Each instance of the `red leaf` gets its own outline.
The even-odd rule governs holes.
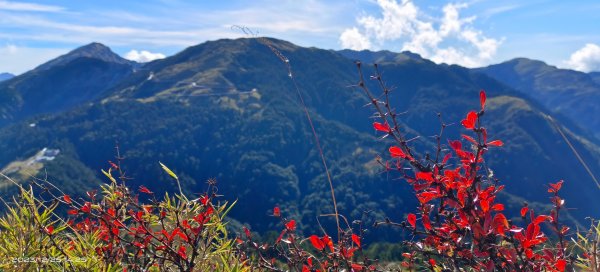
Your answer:
[[[207,195],[204,195],[200,197],[201,204],[205,206],[209,203],[210,199]]]
[[[139,186],[139,191],[143,193],[149,194],[153,194],[153,192],[152,192],[146,187],[142,185]]]
[[[414,228],[416,228],[416,221],[417,219],[415,214],[411,213],[409,213],[407,217],[407,220],[410,225]]]
[[[64,195],[63,198],[64,202],[68,204],[72,204],[72,201],[69,195]]]
[[[110,167],[116,170],[120,168],[116,165],[116,164],[111,161],[108,161],[108,163],[112,166]]]
[[[429,182],[433,182],[434,181],[433,174],[430,172],[418,172],[416,175],[416,179],[420,180],[424,180]]]
[[[91,210],[91,203],[89,202],[84,202],[86,203],[82,206],[81,211],[85,213],[89,213]]]
[[[248,228],[244,226],[243,229],[247,238],[250,239],[251,239],[251,233]]]
[[[527,212],[529,208],[526,206],[522,208],[520,212],[522,218],[525,218]]]
[[[423,216],[422,221],[425,228],[425,229],[430,230],[431,230],[431,224],[430,220],[428,216]]]
[[[187,236],[180,228],[175,228],[171,234],[171,241],[173,237],[174,238],[175,235],[179,236],[180,238],[187,242],[188,241],[188,237]]]
[[[429,259],[429,261],[428,261],[431,266],[436,266],[436,261],[433,259]]]
[[[503,146],[503,142],[500,140],[494,140],[487,143],[488,146],[495,146],[499,147]]]
[[[277,206],[275,206],[273,210],[273,216],[278,217],[282,216],[281,215],[280,208]]]
[[[485,107],[486,99],[486,94],[484,90],[481,90],[480,93],[480,100],[481,110],[483,111]]]
[[[467,115],[467,117],[461,121],[461,123],[465,128],[470,129],[474,129],[475,127],[476,122],[477,118],[477,113],[474,111],[470,111]]]
[[[558,192],[561,188],[564,181],[562,180],[561,180],[558,182],[553,184],[549,184],[550,188],[548,190],[549,193],[558,193]]]
[[[314,235],[313,235],[309,237],[309,239],[314,248],[315,247],[319,251],[324,249],[326,245],[325,244],[318,236]]]
[[[329,247],[329,248],[331,252],[334,252],[334,246],[332,241],[329,236],[325,235],[325,236],[320,239]]]
[[[280,234],[276,240],[275,244],[279,244],[279,243],[282,239],[284,234],[285,234],[286,231],[284,229]]]
[[[440,197],[441,196],[439,192],[435,191],[424,191],[426,192],[419,193],[417,196],[418,200],[423,204],[427,203],[432,200]]]
[[[359,264],[353,263],[351,265],[352,271],[358,272],[363,271],[364,267],[364,266]]]
[[[508,230],[509,228],[509,224],[506,218],[503,214],[499,213],[500,214],[496,214],[493,219],[493,225],[497,233],[501,235],[504,235],[505,230]]]
[[[562,259],[558,259],[560,260],[557,260],[555,265],[557,269],[557,270],[561,271],[561,272],[565,270],[566,266],[566,260]]]
[[[544,215],[540,215],[538,216],[537,216],[533,222],[533,224],[537,225],[549,219],[551,219],[551,217]]]
[[[178,252],[178,254],[181,258],[186,259],[187,259],[186,251],[186,247],[184,246],[180,246]]]
[[[188,230],[192,228],[191,225],[190,225],[188,220],[183,220],[182,225],[184,228],[188,229]]]
[[[531,250],[533,249],[527,248],[525,251],[526,256],[528,259],[532,259],[534,255],[533,251]]]
[[[375,130],[384,132],[389,133],[391,132],[391,128],[390,127],[387,123],[383,124],[382,124],[378,122],[374,122],[373,125],[373,126]]]
[[[503,211],[504,209],[504,205],[502,204],[496,204],[492,206],[492,210],[497,211]]]
[[[402,149],[396,146],[393,146],[389,148],[389,151],[392,157],[396,157],[405,158],[406,156]]]
[[[449,141],[449,145],[455,150],[461,150],[462,148],[462,143],[460,141],[456,140],[454,141]]]
[[[51,235],[53,233],[54,229],[55,228],[51,225],[50,225],[46,227],[45,230],[46,233]]]
[[[562,235],[566,235],[570,228],[566,226],[563,226],[560,232]]]
[[[487,130],[485,128],[481,128],[481,130],[483,138],[483,142],[486,143],[487,141]]]
[[[342,247],[340,251],[341,255],[345,258],[348,259],[352,258],[353,254],[357,249],[358,248],[346,248]]]
[[[285,224],[286,229],[291,230],[289,231],[294,231],[296,228],[296,224],[295,220],[290,220],[289,222]]]
[[[477,141],[471,137],[467,135],[462,134],[464,135],[461,135],[462,137],[470,142],[475,145],[478,145]]]
[[[302,270],[302,272],[310,272],[310,269],[305,265],[303,265]]]
[[[446,164],[447,162],[451,157],[452,156],[451,153],[449,153],[445,155],[442,161],[442,164]]]
[[[359,247],[361,247],[360,238],[358,235],[354,234],[353,233],[351,237],[353,242]]]
[[[527,240],[531,240],[536,237],[539,233],[540,232],[540,228],[539,225],[531,223],[530,223],[527,228],[526,231],[526,238]]]

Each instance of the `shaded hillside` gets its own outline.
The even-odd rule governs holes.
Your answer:
[[[94,43],[77,49],[70,53],[48,62],[33,70],[6,81],[0,83],[0,126],[37,114],[58,112],[82,105],[99,97],[108,89],[132,72],[132,63],[121,58],[102,45]]]
[[[594,75],[576,71],[556,68],[539,61],[522,58],[521,58],[475,70],[484,73],[520,91],[524,94],[538,101],[548,108],[569,118],[578,125],[592,133],[600,139],[600,93],[600,85]]]
[[[174,56],[149,63],[137,72],[129,74],[93,101],[71,110],[15,123],[0,130],[1,165],[31,157],[44,147],[69,150],[56,156],[54,173],[87,172],[109,167],[107,160],[114,160],[114,143],[119,142],[128,176],[136,178],[129,183],[134,189],[142,183],[157,193],[174,190],[175,186],[158,166],[158,161],[165,163],[180,176],[185,191],[191,194],[201,192],[207,179],[214,177],[219,181],[219,193],[239,201],[231,216],[261,231],[268,230],[277,221],[267,215],[277,203],[286,214],[301,220],[304,226],[317,227],[316,216],[332,212],[327,183],[314,146],[312,135],[285,67],[269,48],[256,39],[213,41],[189,48]],[[521,205],[517,197],[547,203],[545,184],[565,178],[564,193],[576,216],[600,215],[600,201],[596,197],[598,190],[546,116],[547,112],[521,94],[488,77],[457,66],[437,65],[431,62],[411,59],[382,65],[387,84],[395,87],[393,104],[402,114],[399,119],[410,138],[420,136],[410,143],[418,150],[434,151],[431,136],[440,131],[436,114],[442,111],[445,122],[457,124],[467,111],[478,107],[477,93],[483,88],[489,91],[489,111],[485,117],[490,127],[490,137],[504,139],[505,147],[494,150],[488,164],[507,187],[512,202],[508,212],[516,215]],[[417,203],[408,186],[393,173],[383,175],[374,160],[377,154],[386,155],[387,142],[378,141],[372,128],[368,101],[359,90],[347,87],[358,81],[353,61],[332,51],[301,47],[274,39],[269,41],[288,58],[313,118],[331,169],[341,212],[353,219],[360,219],[363,212],[374,211],[369,215],[380,220],[386,215],[401,220]],[[574,124],[564,123],[565,130],[596,173],[600,168],[600,153],[597,146],[576,134],[568,134]],[[88,182],[71,176],[49,176],[58,185]],[[463,130],[455,124],[446,131],[449,138],[458,139]],[[41,73],[35,80],[46,80]],[[66,164],[75,160],[81,164]]]
[[[588,73],[593,80],[598,84],[600,84],[600,72],[592,72]]]

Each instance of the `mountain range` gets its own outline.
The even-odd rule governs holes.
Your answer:
[[[539,102],[552,111],[570,118],[575,124],[587,130],[600,139],[600,92],[599,73],[588,73],[558,68],[540,61],[523,58],[518,58],[509,61],[483,68],[477,70],[502,82]]]
[[[486,89],[489,97],[484,122],[493,138],[503,139],[505,146],[489,153],[488,164],[506,188],[505,199],[509,213],[516,216],[525,199],[536,209],[546,209],[548,201],[545,184],[562,179],[566,181],[563,191],[572,219],[581,221],[587,216],[600,217],[600,189],[581,162],[579,156],[593,174],[600,175],[600,144],[592,123],[598,121],[597,115],[578,119],[575,112],[582,109],[595,110],[597,75],[570,71],[574,76],[552,76],[562,86],[582,86],[586,88],[560,91],[562,99],[555,100],[553,91],[531,83],[543,69],[536,67],[532,73],[498,66],[515,67],[514,61],[479,69],[469,69],[455,65],[439,65],[412,53],[337,51],[301,47],[278,39],[223,39],[192,46],[173,56],[141,65],[123,59],[101,44],[87,45],[0,84],[0,168],[18,180],[25,181],[31,176],[45,177],[68,192],[78,194],[104,181],[99,170],[110,167],[109,161],[115,161],[115,146],[117,142],[123,159],[122,164],[132,189],[143,184],[156,193],[173,192],[174,184],[158,165],[160,160],[177,173],[187,195],[202,193],[206,179],[215,178],[219,181],[219,194],[239,202],[230,215],[237,222],[246,223],[259,231],[273,230],[277,221],[267,215],[278,204],[285,215],[298,219],[304,230],[317,230],[319,215],[332,212],[327,182],[309,127],[290,76],[295,79],[313,120],[331,170],[341,213],[352,219],[382,220],[387,217],[400,222],[417,204],[410,187],[394,173],[384,173],[375,161],[378,154],[385,156],[390,143],[380,139],[373,129],[368,99],[357,89],[350,87],[358,81],[355,59],[368,63],[378,62],[388,85],[394,87],[392,105],[402,113],[398,119],[422,159],[436,148],[431,137],[439,131],[438,111],[447,123],[454,123],[445,131],[450,139],[459,139],[464,130],[458,124],[469,110],[478,108],[478,90]],[[24,163],[36,157],[43,148],[61,151],[54,158],[31,165]],[[0,186],[2,196],[14,193],[14,187],[3,181]],[[282,55],[288,60],[292,69],[288,71]],[[327,218],[321,218],[320,222],[327,225]],[[578,77],[589,79],[582,84]]]

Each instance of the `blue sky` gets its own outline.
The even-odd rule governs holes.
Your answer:
[[[400,51],[409,50],[440,63],[452,63],[473,67],[496,63],[517,57],[525,57],[543,60],[552,65],[584,71],[600,71],[600,1],[514,0],[468,0],[464,1],[402,0],[311,0],[198,1],[158,0],[134,1],[8,1],[0,0],[0,72],[21,73],[74,48],[94,41],[106,44],[119,54],[134,60],[145,61],[174,54],[186,47],[214,39],[246,36],[230,26],[237,25],[249,27],[261,35],[279,38],[304,46],[312,46],[329,49],[340,49],[344,48]]]

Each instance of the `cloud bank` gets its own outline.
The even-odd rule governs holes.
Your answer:
[[[395,0],[377,0],[377,4],[381,10],[381,17],[367,16],[362,16],[356,19],[358,26],[344,30],[339,39],[342,47],[356,50],[371,49],[376,50],[392,43],[401,43],[401,50],[407,50],[421,55],[438,63],[459,64],[468,67],[478,67],[489,63],[493,58],[503,40],[486,37],[483,32],[474,28],[473,23],[476,17],[461,18],[459,11],[469,5],[465,4],[448,4],[443,7],[443,17],[435,18],[423,13],[411,0],[403,0],[399,3]]]
[[[127,53],[126,54],[124,58],[130,60],[135,61],[141,63],[149,62],[158,59],[162,59],[166,57],[164,54],[158,53],[154,53],[144,50],[140,51],[136,50],[132,50]]]
[[[567,66],[572,69],[585,72],[596,71],[600,71],[600,46],[592,43],[589,43],[580,49],[574,52],[566,62]]]
[[[0,10],[24,11],[43,12],[59,12],[64,10],[64,8],[58,6],[44,5],[33,3],[22,2],[6,1],[0,1]]]

